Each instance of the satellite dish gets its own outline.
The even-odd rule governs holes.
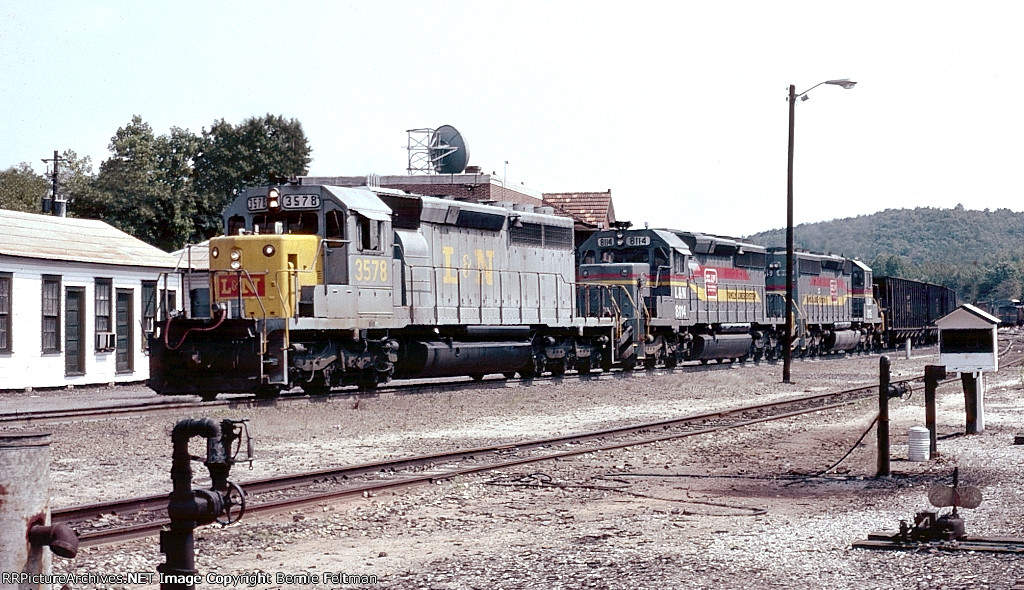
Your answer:
[[[468,164],[469,152],[467,144],[459,131],[450,125],[443,125],[435,130],[431,137],[429,145],[429,156],[436,172],[440,174],[458,174],[463,172]]]

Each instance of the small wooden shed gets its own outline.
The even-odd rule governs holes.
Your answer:
[[[945,366],[948,372],[971,373],[994,372],[998,370],[997,328],[1000,319],[970,304],[964,304],[935,322],[939,333],[939,364]]]

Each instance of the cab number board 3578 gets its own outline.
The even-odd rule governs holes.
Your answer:
[[[282,209],[318,209],[320,206],[320,199],[319,195],[311,194],[287,194],[279,196]],[[267,196],[254,196],[247,199],[247,207],[249,211],[262,211],[268,209]]]

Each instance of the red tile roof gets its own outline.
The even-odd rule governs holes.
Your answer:
[[[544,193],[543,198],[545,205],[550,206],[571,216],[578,222],[591,227],[601,227],[608,228],[615,220],[611,191],[602,192]]]

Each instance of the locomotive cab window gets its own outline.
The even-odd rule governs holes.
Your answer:
[[[647,249],[630,249],[628,250],[624,250],[614,251],[613,258],[615,263],[641,263],[650,264],[650,254]]]
[[[318,235],[319,230],[318,215],[317,211],[306,211],[302,212],[290,212],[274,214],[260,214],[253,217],[254,228],[259,227],[263,233],[277,233],[279,226],[281,232],[285,234]]]
[[[367,250],[380,251],[380,221],[372,219],[360,214],[357,219],[358,228],[359,246],[360,250]]]
[[[669,256],[665,249],[659,247],[654,250],[654,266],[658,269],[664,268],[668,268],[669,262]]]
[[[329,240],[345,240],[345,217],[343,212],[339,210],[332,210],[325,213],[326,230],[325,237]]]
[[[674,264],[673,269],[676,274],[685,274],[687,269],[686,262],[686,256],[683,252],[679,250],[675,250],[674,255]]]
[[[588,250],[583,253],[581,260],[582,264],[594,264],[596,261],[596,255],[594,250]]]
[[[234,215],[228,219],[228,228],[227,235],[231,236],[235,235],[239,235],[242,231],[246,229],[246,219],[241,215]]]

